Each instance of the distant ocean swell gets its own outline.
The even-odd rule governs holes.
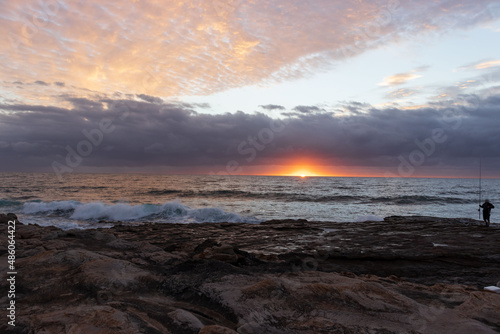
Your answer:
[[[54,217],[63,217],[76,220],[141,221],[156,221],[161,220],[198,222],[196,221],[217,222],[225,221],[234,222],[253,222],[257,219],[242,216],[234,213],[228,213],[219,208],[203,208],[193,209],[174,199],[176,198],[199,197],[208,197],[273,200],[280,202],[303,202],[365,204],[408,205],[436,204],[440,205],[453,204],[473,204],[477,201],[473,198],[415,195],[388,197],[384,196],[376,197],[338,195],[320,196],[280,193],[255,193],[240,191],[225,190],[221,191],[185,191],[167,190],[162,192],[150,190],[149,195],[164,196],[173,195],[172,200],[161,204],[141,204],[135,205],[124,203],[107,204],[100,202],[83,203],[76,201],[57,201],[45,202],[38,200],[27,202],[9,199],[0,199],[0,211],[9,210],[29,215],[42,215]]]
[[[152,190],[146,193],[147,195],[160,196],[172,196],[182,198],[194,197],[203,198],[212,198],[210,197],[227,198],[254,199],[261,199],[278,200],[288,202],[321,202],[352,201],[357,199],[356,197],[342,195],[336,196],[311,196],[288,193],[272,192],[249,192],[233,190],[198,191],[167,190]]]
[[[259,199],[276,200],[288,202],[357,202],[365,204],[372,203],[381,203],[398,205],[401,204],[423,204],[427,203],[446,204],[468,204],[475,203],[476,199],[472,196],[471,198],[444,196],[436,196],[414,195],[387,197],[383,196],[379,197],[355,196],[343,195],[308,195],[280,192],[250,192],[234,190],[197,191],[170,190],[172,189],[161,190],[155,189],[147,192],[146,194],[152,196],[160,196],[184,198],[193,197],[208,197],[229,198],[252,199]]]
[[[233,213],[229,213],[219,208],[205,208],[193,209],[188,207],[177,201],[167,202],[161,205],[149,204],[134,205],[123,203],[111,204],[107,204],[100,202],[82,203],[75,201],[61,201],[43,202],[35,201],[22,204],[22,214],[51,217],[60,217],[80,221],[97,221],[102,220],[106,221],[143,222],[151,221],[156,222],[160,221],[163,222],[186,223],[191,222],[235,222],[258,223],[259,221],[252,217],[246,217]]]

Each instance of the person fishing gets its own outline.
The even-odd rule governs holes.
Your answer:
[[[482,205],[478,205],[483,209],[483,219],[487,227],[488,226],[490,225],[490,215],[491,209],[495,208],[493,207],[495,206],[491,204],[487,198],[484,203]],[[478,210],[480,210],[479,208]]]

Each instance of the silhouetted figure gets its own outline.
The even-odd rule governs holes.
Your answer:
[[[482,205],[478,205],[482,208],[483,208],[483,219],[487,227],[488,226],[490,225],[490,215],[491,209],[495,208],[493,207],[495,206],[491,204],[487,198],[484,203]]]

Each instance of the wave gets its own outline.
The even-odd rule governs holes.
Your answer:
[[[235,197],[233,196],[240,197],[251,198],[258,197],[261,193],[255,193],[242,191],[230,190],[225,190],[203,191],[184,190],[166,189],[152,189],[145,193],[148,195],[158,196],[167,195],[176,195],[180,197]]]
[[[23,214],[52,217],[57,216],[79,221],[103,221],[145,222],[143,221],[184,223],[191,222],[197,223],[206,222],[235,222],[258,223],[259,221],[255,218],[242,216],[235,213],[230,213],[218,208],[204,208],[194,209],[184,205],[178,201],[168,202],[160,205],[156,204],[143,204],[133,205],[124,203],[110,204],[99,202],[82,203],[75,201],[53,201],[51,202],[32,202],[24,203],[23,208]]]
[[[235,190],[211,190],[201,191],[165,189],[166,190],[154,189],[149,191],[145,194],[154,196],[173,195],[176,197],[185,198],[189,197],[228,198],[255,199],[278,200],[288,202],[325,202],[348,201],[359,199],[359,197],[344,195],[318,196],[312,195],[305,195],[293,193],[279,192],[251,192]]]
[[[401,204],[416,204],[414,205],[423,204],[470,204],[475,202],[471,199],[452,197],[436,196],[414,195],[402,195],[404,196],[388,197],[378,197],[369,199],[367,203],[376,203]]]
[[[216,198],[262,199],[289,202],[313,202],[330,203],[344,202],[361,203],[365,204],[370,203],[381,203],[398,205],[409,205],[428,204],[432,203],[439,204],[469,204],[474,203],[475,199],[459,197],[443,196],[409,195],[396,196],[386,197],[388,196],[374,197],[360,196],[350,195],[334,194],[336,195],[313,194],[304,194],[281,192],[252,192],[236,190],[216,190],[210,191],[206,190],[196,191],[191,190],[159,189],[152,189],[147,192],[147,195],[160,196],[170,196],[174,198],[201,197]]]
[[[5,207],[13,207],[17,206],[22,205],[22,202],[16,201],[17,200],[4,199],[0,199],[0,208]]]
[[[148,195],[154,195],[158,196],[165,195],[178,194],[189,193],[191,192],[188,192],[180,190],[170,190],[166,189],[166,190],[155,189],[147,192],[145,193]]]
[[[65,212],[69,212],[75,209],[80,203],[75,201],[56,201],[48,202],[34,201],[32,202],[24,203],[23,208],[23,213],[27,214],[50,213],[50,214],[59,213],[61,214]]]

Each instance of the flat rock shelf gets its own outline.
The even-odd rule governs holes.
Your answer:
[[[276,220],[255,224],[215,223],[187,224],[138,224],[116,223],[112,228],[89,230],[61,230],[55,227],[16,224],[16,327],[9,326],[6,319],[0,325],[0,330],[21,333],[283,333],[500,333],[500,294],[483,290],[487,286],[499,285],[500,278],[500,225],[486,227],[476,220],[393,216],[379,222],[343,223],[296,220]],[[1,233],[0,262],[2,291],[8,291],[6,233]],[[1,216],[1,226],[7,232],[7,216]],[[6,292],[0,299],[3,306],[8,302]]]

